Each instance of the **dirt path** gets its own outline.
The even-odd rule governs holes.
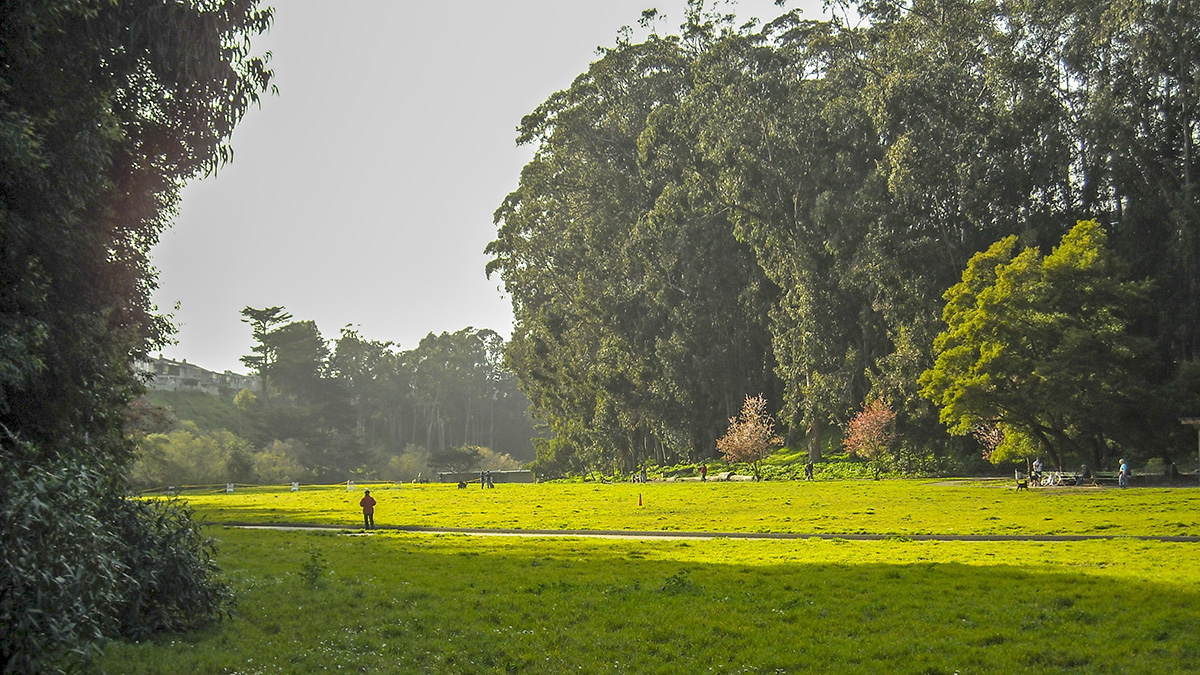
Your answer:
[[[1200,536],[1108,535],[963,535],[919,534],[899,535],[877,534],[786,533],[642,531],[608,530],[554,530],[490,528],[444,528],[409,526],[392,526],[380,525],[377,530],[437,534],[462,534],[478,536],[554,537],[654,540],[701,540],[724,539],[769,540],[795,540],[804,539],[880,541],[885,540],[995,542],[1015,541],[1042,542],[1109,540],[1122,539],[1184,543],[1200,543]],[[264,529],[294,531],[324,530],[351,533],[363,533],[362,528],[309,524],[266,524],[227,522],[213,525],[251,529]]]

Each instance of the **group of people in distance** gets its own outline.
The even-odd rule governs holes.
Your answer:
[[[1123,488],[1127,487],[1130,475],[1130,471],[1127,462],[1122,457],[1119,461],[1119,470],[1117,476],[1119,487]],[[1037,484],[1041,483],[1043,476],[1043,465],[1039,457],[1033,461],[1030,477],[1032,484]],[[1081,466],[1076,479],[1076,484],[1082,484],[1082,481],[1092,478],[1092,472],[1085,463]]]

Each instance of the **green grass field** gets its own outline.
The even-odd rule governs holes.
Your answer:
[[[817,540],[647,540],[416,534],[381,530],[370,534],[247,530],[214,527],[222,566],[239,599],[233,619],[202,632],[110,647],[99,665],[109,673],[614,673],[1192,673],[1200,653],[1195,637],[1200,627],[1200,544],[1115,539],[1078,542],[921,542],[899,536],[880,541]],[[425,486],[371,487],[379,502],[378,524],[604,529],[662,529],[666,525],[681,530],[837,531],[1011,532],[1010,528],[1082,532],[1168,534],[1196,531],[1196,490],[1106,490],[1015,493],[995,486],[889,482],[812,484],[504,485],[490,491]],[[357,494],[342,487],[285,492],[267,489],[189,498],[206,518],[358,524]]]
[[[1016,492],[1010,482],[946,482],[897,480],[820,482],[591,484],[505,484],[489,490],[432,484],[395,486],[390,484],[360,485],[350,492],[343,486],[305,487],[294,493],[283,487],[240,489],[233,494],[186,494],[187,501],[209,522],[300,523],[354,526],[362,523],[358,503],[365,486],[378,501],[376,525],[547,529],[823,533],[848,534],[1008,534],[1200,535],[1200,489],[1158,488],[1045,488]]]

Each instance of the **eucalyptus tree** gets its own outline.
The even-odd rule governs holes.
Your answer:
[[[672,116],[660,115],[656,136],[696,139],[695,148],[682,174],[685,192],[730,220],[735,236],[752,250],[755,264],[778,294],[757,314],[769,317],[776,371],[783,385],[784,419],[792,434],[808,429],[814,453],[818,452],[822,426],[845,418],[867,386],[864,374],[882,337],[866,291],[853,275],[856,253],[861,245],[863,225],[880,199],[867,179],[877,153],[868,119],[855,105],[854,96],[860,85],[852,68],[837,78],[846,60],[838,48],[836,27],[827,22],[803,21],[797,13],[787,13],[756,33],[728,33],[695,59],[694,86]]]
[[[1029,7],[1037,34],[1047,36],[1066,27],[1070,28],[1053,64],[1064,106],[1070,110],[1074,138],[1072,163],[1077,199],[1088,213],[1112,223],[1114,245],[1131,263],[1135,272],[1163,280],[1154,291],[1159,313],[1157,329],[1160,348],[1169,360],[1177,362],[1200,359],[1200,196],[1196,187],[1200,163],[1195,147],[1200,137],[1200,6],[1192,0],[1171,0],[1163,2],[1068,3],[1055,12]]]
[[[1036,69],[1013,52],[1013,37],[1007,34],[1001,5],[991,0],[915,0],[902,3],[862,3],[857,7],[869,25],[855,33],[843,33],[841,44],[854,46],[839,77],[852,76],[860,91],[854,106],[867,118],[878,148],[867,182],[877,188],[874,211],[866,217],[853,271],[857,286],[867,289],[871,311],[885,340],[878,342],[869,366],[870,394],[866,398],[884,396],[897,406],[906,439],[937,449],[939,434],[929,407],[917,394],[916,379],[930,363],[929,346],[936,332],[940,297],[973,253],[1003,235],[1027,230],[1061,232],[1058,205],[1043,197],[1060,193],[1058,181],[1065,172],[1057,136],[1044,131],[1054,127],[1052,97],[1034,76]]]
[[[342,331],[329,358],[330,374],[340,382],[355,412],[355,426],[358,434],[370,445],[378,445],[382,426],[393,449],[397,439],[390,433],[398,423],[395,415],[389,415],[387,411],[399,408],[396,401],[389,401],[388,384],[395,369],[393,343],[365,340],[352,326],[345,326]]]
[[[943,290],[955,284],[973,254],[1010,234],[1043,248],[1057,243],[1073,221],[1095,218],[1108,226],[1114,251],[1130,262],[1134,276],[1156,279],[1147,297],[1156,311],[1135,328],[1153,327],[1157,355],[1141,365],[1163,392],[1188,392],[1200,339],[1200,204],[1195,190],[1200,24],[1194,0],[1140,1],[852,0],[841,4],[863,20],[853,28],[838,20],[808,21],[789,11],[761,28],[734,28],[693,1],[680,35],[617,43],[567,90],[556,94],[523,121],[519,141],[538,147],[516,190],[495,214],[500,228],[488,272],[500,272],[513,298],[517,327],[507,358],[555,436],[543,442],[544,456],[575,467],[705,447],[706,426],[688,411],[722,411],[722,401],[779,387],[791,439],[805,431],[815,453],[829,424],[842,426],[862,401],[883,397],[895,404],[902,445],[952,449],[917,381],[932,364]],[[1166,394],[1164,410],[1183,406],[1186,394]],[[779,384],[761,374],[773,362]]]
[[[555,94],[522,122],[519,142],[537,144],[535,157],[523,171],[520,185],[497,211],[498,237],[487,250],[495,256],[488,273],[499,272],[512,296],[517,323],[507,359],[538,412],[554,432],[539,454],[545,464],[579,468],[614,461],[628,468],[649,456],[661,461],[712,454],[722,423],[746,395],[775,387],[765,315],[773,300],[774,288],[758,268],[749,249],[734,239],[728,209],[687,186],[695,140],[672,128],[671,118],[691,87],[693,61],[731,29],[727,17],[707,13],[701,3],[691,3],[682,36],[651,36],[640,44],[621,39],[566,90]]]
[[[502,448],[495,446],[498,402],[501,410],[500,427],[522,426],[518,421],[527,414],[500,361],[504,340],[494,331],[469,327],[452,333],[430,334],[423,338],[417,348],[405,353],[405,361],[411,370],[411,388],[415,410],[414,429],[422,427],[425,435],[416,437],[429,452],[438,452],[455,446],[486,446],[498,452],[526,457],[532,428],[525,424],[524,439],[513,439],[509,431],[501,432]],[[507,404],[517,402],[517,410]]]
[[[516,324],[508,361],[537,410],[555,432],[555,443],[611,451],[610,438],[631,454],[638,438],[653,433],[643,408],[628,404],[644,395],[646,333],[636,330],[648,301],[636,268],[637,252],[629,250],[629,232],[653,205],[653,196],[639,168],[637,140],[651,111],[664,103],[676,100],[686,73],[686,59],[677,39],[653,37],[640,45],[622,41],[604,53],[569,89],[557,93],[522,120],[517,143],[537,145],[534,158],[523,170],[519,186],[497,210],[498,238],[487,249],[494,257],[487,271],[499,272],[513,301]]]

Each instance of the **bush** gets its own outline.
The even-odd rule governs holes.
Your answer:
[[[193,485],[254,481],[256,460],[248,442],[225,430],[202,432],[193,422],[185,421],[179,429],[166,434],[150,434],[140,439],[136,460],[131,470],[130,480],[135,487],[146,488],[170,485]]]
[[[127,578],[125,568],[116,552],[120,543],[97,516],[104,479],[98,471],[77,462],[38,457],[37,449],[6,434],[2,443],[4,460],[0,464],[0,549],[4,562],[0,569],[0,662],[4,673],[58,672],[57,665],[64,661],[86,659],[102,639]]]
[[[0,660],[3,673],[53,673],[87,660],[105,638],[143,638],[159,632],[194,627],[221,618],[230,602],[229,590],[217,581],[211,540],[205,538],[187,510],[174,503],[129,501],[102,471],[70,460],[60,460],[7,433],[0,439],[4,460],[0,465],[0,551],[5,562],[0,571]]]
[[[117,631],[121,638],[141,639],[163,632],[188,630],[206,625],[227,615],[233,599],[229,588],[215,579],[219,571],[215,561],[215,547],[212,539],[203,535],[200,524],[194,520],[190,509],[176,500],[147,502],[140,500],[115,500],[105,518],[119,538],[121,563],[126,571],[124,588],[117,606]]]
[[[428,454],[424,449],[410,444],[402,454],[388,458],[387,469],[390,478],[404,482],[431,479],[433,474],[428,465]]]
[[[300,458],[304,453],[303,444],[297,440],[285,441],[274,440],[271,445],[253,456],[254,472],[258,480],[266,484],[282,484],[292,482],[305,482],[311,479],[312,473],[302,465]]]

